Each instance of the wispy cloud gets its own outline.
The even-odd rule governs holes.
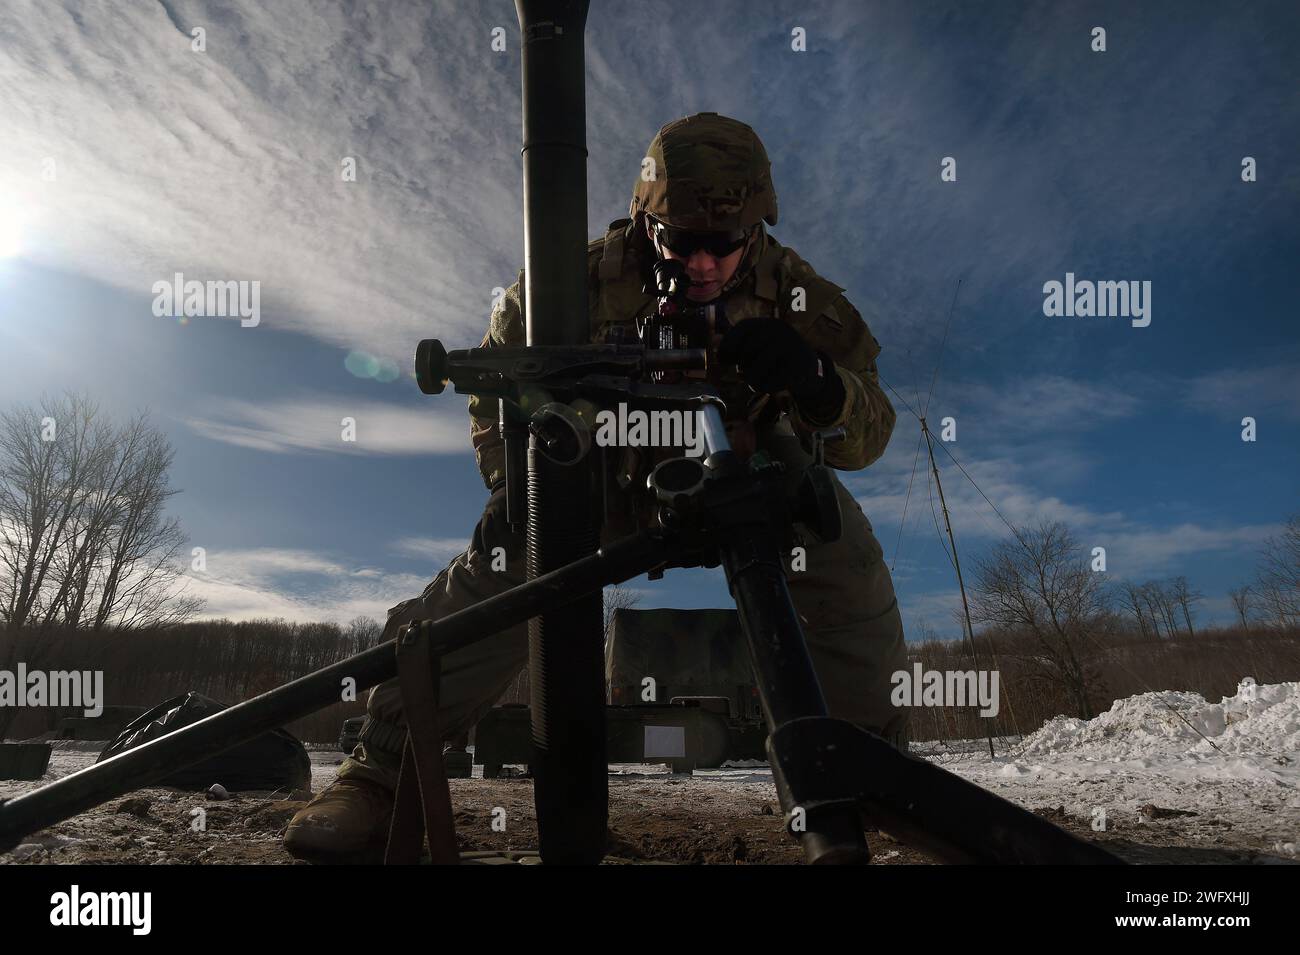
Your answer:
[[[1257,368],[1242,367],[1226,368],[1195,377],[1184,384],[1183,400],[1188,407],[1231,420],[1238,420],[1249,415],[1259,421],[1272,413],[1290,421],[1300,421],[1300,364],[1274,364]]]
[[[945,639],[965,632],[960,591],[954,586],[910,595],[900,606],[904,619],[905,633],[908,640],[921,640],[933,633]]]
[[[359,566],[342,558],[307,550],[275,548],[213,550],[206,555],[207,570],[185,575],[185,593],[207,600],[203,618],[242,620],[279,617],[301,622],[322,621],[345,623],[363,614],[383,623],[389,610],[404,600],[420,596],[436,572],[432,568],[427,575],[392,572],[372,566]],[[464,549],[467,542],[450,539],[411,537],[394,542],[393,553],[427,559],[438,570]],[[642,605],[654,605],[660,594],[648,588],[624,586],[619,589]]]
[[[186,417],[183,422],[195,432],[210,439],[246,448],[281,453],[308,451],[350,454],[375,454],[398,455],[433,453],[465,453],[469,448],[468,419],[461,407],[436,412],[374,401],[352,401],[329,395],[275,402],[217,401],[206,415]],[[354,434],[354,438],[345,440],[345,432]]]
[[[295,0],[270,5],[180,0],[170,5],[135,3],[103,8],[41,0],[13,0],[0,7],[0,72],[5,85],[6,147],[0,163],[0,190],[18,193],[31,213],[25,244],[27,257],[137,292],[147,308],[152,283],[182,270],[189,278],[262,281],[263,328],[302,331],[336,344],[402,358],[416,339],[436,332],[456,341],[481,334],[494,286],[515,276],[518,213],[518,54],[495,54],[485,17],[448,3],[398,3],[346,8]],[[206,52],[196,52],[176,23],[206,30]],[[344,160],[356,160],[356,182],[343,181]],[[52,160],[58,178],[42,180],[45,160]]]
[[[872,470],[843,479],[873,523],[878,537],[888,544],[885,555],[890,557],[898,529],[906,511],[905,541],[917,533],[934,534],[931,524],[936,521],[942,528],[943,518],[923,446],[909,495],[908,480],[913,454],[893,454],[890,471],[883,478]],[[988,457],[962,460],[964,468],[1007,520],[1017,526],[1034,524],[1046,518],[1060,520],[1073,527],[1114,525],[1123,522],[1125,516],[1116,510],[1103,512],[1044,491],[1023,477],[1032,466],[1014,457]],[[991,539],[1010,535],[1006,526],[975,487],[936,448],[936,456],[945,475],[944,489],[955,533],[961,538]]]
[[[1008,385],[998,385],[977,381],[956,381],[944,389],[947,395],[957,396],[954,403],[963,411],[957,416],[958,426],[974,425],[1007,439],[1045,433],[1074,435],[1135,413],[1142,403],[1132,392],[1132,386],[1120,383],[1078,379],[1048,374],[1022,378]],[[931,416],[936,418],[945,411],[943,399],[935,399],[931,406]]]
[[[418,337],[478,338],[494,286],[510,282],[520,264],[519,61],[514,11],[508,3],[399,2],[337,6],[306,1],[195,0],[88,7],[73,0],[8,0],[0,10],[7,130],[0,186],[25,197],[31,258],[146,294],[152,283],[181,269],[193,278],[260,279],[266,327],[302,331],[333,343],[403,358]],[[1012,294],[1015,309],[1034,300],[1044,279],[1104,248],[1141,270],[1197,223],[1240,199],[1204,188],[1191,204],[1182,192],[1145,186],[1165,182],[1163,157],[1201,155],[1203,141],[1247,132],[1253,149],[1285,155],[1291,125],[1281,120],[1261,129],[1230,84],[1217,82],[1206,60],[1223,70],[1236,49],[1247,45],[1259,66],[1281,62],[1282,48],[1249,42],[1268,20],[1202,10],[1199,21],[1208,31],[1229,15],[1242,37],[1213,51],[1170,42],[1159,11],[1131,13],[1124,36],[1159,52],[1160,71],[1105,69],[1085,88],[1062,62],[1062,23],[1052,7],[1030,6],[1010,20],[954,6],[943,12],[813,1],[805,11],[809,53],[791,52],[788,17],[777,13],[693,18],[694,30],[628,30],[621,5],[596,5],[588,28],[589,219],[594,229],[624,209],[645,143],[661,123],[700,109],[721,110],[753,123],[767,142],[783,200],[781,232],[828,276],[846,285],[889,347],[937,340],[941,323],[915,320],[940,313],[956,274],[968,271],[966,303]],[[1141,130],[1140,148],[1122,150],[1077,118],[1095,108],[1087,95],[1104,97],[1111,131]],[[1251,99],[1259,114],[1287,117],[1281,86],[1260,84]],[[650,22],[675,23],[684,7],[650,2],[639,15]],[[939,181],[937,162],[948,153],[961,162],[958,184]],[[1209,253],[1232,238],[1225,229],[1205,234]],[[192,51],[189,29],[206,29],[206,51]],[[506,30],[506,51],[492,50],[492,28]],[[355,183],[340,176],[347,157],[358,163]],[[40,178],[46,159],[56,162],[57,180]],[[668,62],[697,64],[698,70],[663,70]],[[1195,123],[1177,105],[1195,103]],[[655,76],[653,97],[640,79]],[[1281,213],[1265,206],[1260,222]]]
[[[403,538],[393,543],[391,550],[396,554],[422,560],[430,560],[441,567],[466,550],[469,541],[458,538],[416,537]]]
[[[418,596],[429,582],[421,575],[388,573],[373,567],[359,566],[317,552],[289,549],[257,548],[210,551],[206,556],[207,570],[187,574],[187,593],[207,599],[204,617],[238,620],[281,617],[297,621],[329,621],[345,623],[362,614],[384,622],[389,609],[405,599]]]
[[[1160,528],[1132,526],[1100,531],[1094,535],[1095,544],[1107,547],[1107,572],[1120,577],[1141,578],[1156,576],[1169,570],[1181,559],[1195,559],[1214,554],[1236,559],[1239,574],[1244,577],[1252,574],[1259,550],[1265,538],[1280,531],[1280,524],[1265,524],[1234,527],[1183,523],[1175,526]]]
[[[1061,521],[1073,531],[1080,545],[1106,547],[1110,572],[1122,576],[1153,576],[1166,571],[1181,559],[1195,559],[1210,554],[1236,555],[1248,565],[1265,537],[1278,531],[1278,524],[1252,524],[1233,526],[1226,522],[1182,522],[1167,527],[1121,509],[1099,510],[1043,491],[1022,477],[1028,468],[1011,457],[966,460],[964,467],[1005,518],[1017,528],[1032,527],[1043,521]],[[870,473],[846,482],[873,523],[887,560],[893,560],[896,544],[906,558],[935,540],[943,540],[944,520],[923,453],[909,499],[905,480],[873,481]],[[954,532],[968,551],[970,542],[981,548],[994,541],[1012,539],[1011,531],[971,482],[943,461],[945,494]],[[901,545],[897,534],[907,506]],[[889,492],[869,492],[873,486],[889,487]]]

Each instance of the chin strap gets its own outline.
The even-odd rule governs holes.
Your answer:
[[[766,226],[760,221],[752,234],[747,248],[731,279],[719,289],[718,299],[733,291],[754,269],[765,243],[766,235]]]

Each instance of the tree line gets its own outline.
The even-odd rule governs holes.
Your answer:
[[[1116,685],[1132,692],[1172,687],[1230,693],[1239,678],[1290,680],[1300,675],[1300,514],[1290,516],[1282,532],[1264,541],[1253,582],[1231,591],[1239,619],[1235,627],[1200,633],[1195,628],[1196,604],[1205,598],[1182,577],[1109,585],[1063,523],[1053,521],[1015,530],[1014,539],[1001,542],[977,560],[969,593],[972,624],[981,626],[964,641],[944,647],[941,640],[922,641],[929,656],[963,658],[986,668],[1010,665],[1014,672],[1003,672],[1002,685],[1025,688],[1033,710],[1051,709],[1089,720],[1115,700]],[[1170,682],[1179,666],[1178,654],[1200,656],[1202,664],[1214,658],[1216,670],[1199,672],[1197,686]],[[1036,715],[1021,724],[1033,729],[1043,721]],[[1257,595],[1249,613],[1242,593]]]
[[[84,628],[52,627],[39,632],[34,629],[0,631],[0,656],[30,661],[38,647],[42,667],[49,669],[103,670],[105,705],[150,707],[180,693],[195,691],[231,705],[378,645],[383,629],[375,619],[360,615],[344,627],[334,623],[293,623],[281,619],[244,621],[214,620],[174,623],[99,634]],[[341,684],[339,702],[286,726],[306,742],[336,741],[344,718],[364,713],[365,690],[345,701]],[[62,717],[81,717],[81,710],[34,709],[0,708],[0,738],[27,738],[53,731]]]

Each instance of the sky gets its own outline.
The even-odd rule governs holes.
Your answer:
[[[891,565],[908,634],[958,635],[958,594],[912,409],[956,422],[956,440],[935,449],[960,554],[968,564],[1011,536],[1005,523],[1065,522],[1083,547],[1105,547],[1113,581],[1186,576],[1203,595],[1200,622],[1229,622],[1228,589],[1250,580],[1261,543],[1298,509],[1300,465],[1300,8],[1294,2],[1220,3],[665,3],[596,3],[587,23],[588,233],[625,214],[646,144],[664,122],[709,109],[751,123],[769,151],[782,214],[773,234],[845,290],[884,349],[878,363],[900,416],[887,454],[866,470],[839,475],[867,511]],[[513,282],[522,263],[518,26],[512,3],[130,0],[90,6],[71,0],[5,0],[0,14],[0,408],[75,388],[117,416],[148,410],[176,447],[171,508],[208,563],[188,584],[214,617],[350,621],[413,597],[465,545],[487,497],[469,449],[464,398],[421,396],[411,376],[415,342],[432,336],[460,348],[480,342],[495,289]],[[153,285],[180,272],[188,279],[260,282],[260,319],[155,316]],[[1150,320],[1044,315],[1044,283],[1077,280],[1150,282]],[[661,582],[630,581],[643,606],[726,606],[719,572],[673,570]],[[356,442],[341,441],[342,418],[356,420]],[[1242,418],[1256,419],[1255,441],[1242,441]],[[1242,181],[1243,157],[1254,159],[1255,181]]]

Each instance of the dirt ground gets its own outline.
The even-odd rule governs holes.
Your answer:
[[[204,794],[148,788],[116,799],[29,838],[13,852],[0,856],[0,863],[23,864],[77,863],[106,864],[295,864],[280,843],[286,823],[306,801],[275,794],[237,794],[225,801],[206,800]],[[796,864],[803,861],[797,845],[782,830],[780,812],[769,774],[756,768],[678,776],[647,768],[610,774],[610,861],[697,864]],[[1093,833],[1085,821],[1057,807],[1029,807],[1080,837],[1101,843],[1131,863],[1295,863],[1273,851],[1259,837],[1193,827],[1186,817],[1173,815],[1139,823],[1113,819],[1106,833]],[[532,780],[524,778],[451,780],[461,851],[535,850],[537,845]],[[881,834],[869,835],[876,864],[925,864],[928,857]],[[333,776],[338,753],[313,752],[314,787],[318,792]],[[492,828],[497,809],[504,809],[505,832]],[[197,808],[205,813],[203,831],[194,831]]]

